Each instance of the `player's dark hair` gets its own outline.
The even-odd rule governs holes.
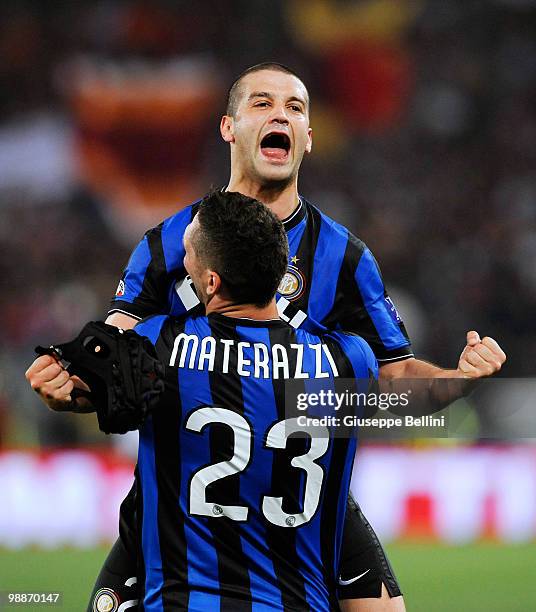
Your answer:
[[[309,106],[309,95],[306,87],[301,78],[294,70],[283,64],[276,62],[264,62],[252,66],[243,71],[235,80],[228,91],[226,114],[234,117],[238,104],[241,92],[240,87],[241,82],[244,77],[252,73],[267,70],[283,72],[292,75],[302,82],[307,93],[307,109]]]
[[[241,304],[252,304],[258,307],[264,307],[271,301],[287,268],[288,258],[288,244],[286,234],[282,223],[272,211],[257,200],[235,192],[226,192],[216,191],[207,195],[200,204],[198,214],[199,228],[192,238],[192,245],[198,257],[210,268],[220,275],[224,292],[235,302]]]

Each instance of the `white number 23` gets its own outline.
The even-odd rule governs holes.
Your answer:
[[[189,510],[190,514],[219,518],[224,516],[237,521],[247,521],[249,508],[247,506],[210,503],[206,501],[206,486],[218,480],[245,470],[249,463],[252,445],[252,433],[250,425],[246,419],[238,413],[228,409],[215,407],[203,407],[193,412],[188,418],[184,427],[188,430],[201,433],[206,426],[212,424],[224,424],[232,429],[234,437],[234,453],[231,459],[212,464],[196,471],[190,480],[190,489]],[[320,458],[327,452],[329,444],[329,432],[327,428],[316,428],[314,437],[307,429],[298,425],[297,418],[277,422],[267,431],[266,448],[285,449],[289,435],[298,432],[309,433],[311,440],[310,447],[306,453],[292,458],[291,465],[304,471],[306,475],[303,497],[303,512],[295,514],[289,514],[283,511],[283,498],[264,495],[262,499],[262,511],[266,519],[273,524],[282,527],[297,527],[310,521],[318,508],[324,475],[324,469],[314,461]]]

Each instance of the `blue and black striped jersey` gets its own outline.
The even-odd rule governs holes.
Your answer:
[[[284,223],[289,243],[289,262],[287,272],[280,285],[277,300],[280,317],[292,326],[318,334],[330,330],[340,329],[360,334],[372,348],[379,362],[394,361],[412,356],[409,339],[403,323],[392,301],[386,292],[377,263],[367,246],[347,230],[302,198],[299,207]],[[180,315],[200,305],[183,265],[184,250],[182,240],[184,231],[197,211],[197,203],[184,209],[147,232],[132,254],[111,304],[111,312],[122,312],[139,319],[155,314],[167,314]]]
[[[285,410],[285,383],[300,373],[298,382],[306,390],[323,378],[324,384],[333,385],[336,378],[371,379],[377,376],[377,361],[367,344],[357,336],[334,332],[320,338],[278,320],[257,321],[214,314],[180,319],[158,315],[139,323],[135,330],[155,343],[159,356],[167,365],[166,397],[140,430],[137,482],[138,525],[142,558],[139,581],[143,591],[143,609],[148,611],[177,610],[200,612],[219,610],[228,612],[277,610],[326,612],[337,608],[335,589],[347,497],[356,443],[355,437],[311,436]]]

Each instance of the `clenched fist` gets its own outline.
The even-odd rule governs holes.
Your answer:
[[[467,334],[467,343],[460,356],[458,367],[458,371],[466,378],[475,379],[490,376],[499,371],[506,360],[506,355],[495,340],[489,337],[485,337],[481,340],[479,334],[475,331],[469,331]]]
[[[79,377],[70,375],[55,358],[49,355],[45,355],[37,358],[26,371],[25,376],[33,389],[38,393],[41,398],[50,409],[57,411],[72,410],[77,407],[73,405],[71,393],[75,388],[89,392],[89,388]],[[80,409],[84,406],[78,406]]]

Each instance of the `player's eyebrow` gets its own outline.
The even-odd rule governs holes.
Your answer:
[[[249,101],[253,100],[257,98],[266,98],[270,100],[274,100],[274,95],[268,92],[264,92],[260,91],[261,92],[253,92],[249,95],[248,100]],[[286,100],[289,102],[298,102],[307,108],[307,103],[304,99],[297,96],[292,96]]]
[[[256,98],[267,98],[273,100],[274,96],[268,92],[253,92],[249,95],[248,100],[250,101]]]

